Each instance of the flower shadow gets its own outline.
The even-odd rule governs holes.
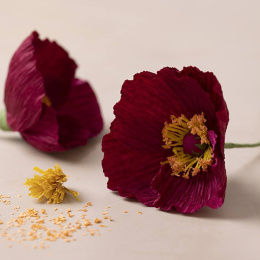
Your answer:
[[[259,220],[260,216],[260,186],[259,188],[260,178],[259,172],[260,166],[260,156],[258,156],[244,167],[237,171],[232,173],[232,176],[228,180],[225,202],[223,206],[217,210],[205,207],[192,214],[183,214],[183,216],[193,218],[202,218],[218,220],[233,220],[242,221],[247,220],[252,221]],[[136,199],[132,198],[124,198],[125,201],[132,203],[139,203]],[[177,215],[182,214],[174,210],[164,213],[169,214],[175,214]],[[114,196],[119,196],[117,192],[113,192]]]
[[[108,132],[108,129],[103,129],[99,135],[95,137],[89,139],[87,144],[83,146],[76,147],[64,152],[60,152],[48,153],[40,151],[36,149],[29,144],[18,134],[13,132],[9,135],[0,136],[0,140],[6,142],[11,143],[16,146],[20,146],[20,149],[28,153],[33,153],[37,155],[51,157],[57,161],[61,161],[61,162],[65,161],[73,163],[78,163],[82,161],[88,162],[92,162],[101,161],[101,158],[96,156],[97,151],[101,152],[101,142],[104,134]]]

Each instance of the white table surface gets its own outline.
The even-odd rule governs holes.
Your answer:
[[[0,255],[1,259],[145,259],[189,259],[198,260],[224,259],[248,260],[260,259],[260,148],[226,151],[226,165],[228,177],[228,184],[225,204],[218,210],[205,208],[192,215],[183,215],[176,212],[166,213],[153,208],[146,207],[136,201],[122,198],[105,188],[107,180],[103,175],[101,164],[102,157],[101,146],[102,136],[108,132],[109,126],[114,117],[112,107],[119,100],[121,86],[125,79],[131,79],[135,73],[147,70],[154,72],[166,66],[176,67],[181,70],[183,66],[193,65],[205,71],[212,71],[220,81],[230,113],[230,121],[226,138],[226,142],[256,142],[260,140],[260,71],[260,6],[259,1],[203,0],[194,1],[136,0],[129,1],[51,0],[0,0],[0,107],[3,107],[3,96],[5,79],[9,62],[13,53],[20,44],[33,30],[37,30],[42,38],[47,37],[58,42],[68,50],[79,66],[77,76],[90,81],[98,97],[106,126],[100,136],[90,141],[86,147],[77,148],[63,154],[45,154],[36,150],[23,141],[17,133],[0,133],[0,194],[11,195],[11,205],[0,204],[0,219],[7,221],[12,217],[11,212],[15,216],[29,208],[46,209],[50,218],[57,216],[59,212],[71,208],[74,213],[79,215],[78,209],[88,201],[92,202],[93,206],[88,208],[88,218],[100,217],[106,206],[111,206],[110,211],[113,221],[108,223],[109,228],[99,228],[101,236],[82,236],[83,230],[74,233],[75,241],[67,243],[62,240],[46,244],[46,249],[33,249],[33,245],[39,245],[40,240],[20,243],[12,241],[4,241],[0,235]],[[31,170],[36,165],[44,170],[51,167],[57,162],[70,177],[67,186],[80,192],[82,203],[69,198],[59,206],[40,203],[28,196],[28,189],[21,184],[35,173]],[[20,206],[20,211],[14,211],[13,206]]]

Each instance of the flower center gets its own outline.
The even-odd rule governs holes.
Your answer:
[[[212,151],[212,147],[210,142],[208,138],[208,130],[205,124],[206,120],[203,112],[199,115],[195,114],[189,121],[183,114],[179,117],[171,116],[171,123],[164,122],[166,123],[162,131],[163,140],[166,144],[162,146],[166,149],[172,149],[173,155],[167,158],[167,161],[162,163],[163,164],[169,163],[172,170],[172,175],[179,176],[183,177],[187,179],[198,174],[200,172],[207,172],[208,167],[212,165],[213,161]]]
[[[207,148],[209,146],[205,143],[201,144],[201,138],[196,134],[194,135],[190,133],[189,133],[185,135],[183,139],[183,149],[184,153],[190,154],[192,156],[199,156],[203,154]]]

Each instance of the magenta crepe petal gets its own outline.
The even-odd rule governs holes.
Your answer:
[[[211,167],[211,171],[205,174],[203,173],[196,176],[187,180],[176,176],[169,177],[172,171],[168,165],[164,165],[154,179],[152,183],[154,188],[158,193],[159,195],[157,199],[154,204],[154,206],[166,211],[168,211],[175,207],[179,212],[186,213],[194,213],[199,209],[204,206],[208,206],[215,209],[223,205],[225,194],[226,182],[226,178],[225,169],[222,160],[215,165]]]
[[[108,184],[108,188],[114,191],[118,191],[119,195],[125,197],[132,197],[137,198],[146,205],[151,206],[154,201],[157,197],[157,195],[153,190],[150,184],[151,180],[160,168],[160,162],[163,158],[163,154],[143,153],[142,152],[133,150],[114,138],[114,134],[110,133],[104,137],[102,144],[102,150],[106,155],[102,161],[102,165],[104,170],[105,176],[109,178]]]
[[[46,94],[51,101],[52,105],[55,109],[59,107],[67,101],[74,76],[77,65],[75,63],[70,57],[69,59],[68,53],[62,48],[55,43],[57,42],[51,42],[47,39],[41,41],[39,38],[37,33],[34,33],[34,38],[32,42],[34,49],[34,55],[36,62],[36,66],[38,70],[42,76],[44,89]]]
[[[180,116],[181,114],[185,114],[187,118],[205,111],[206,118],[214,118],[214,111],[208,95],[193,78],[186,77],[180,78],[175,69],[169,68],[164,68],[156,74],[145,72],[135,75],[132,81],[126,80],[122,87],[121,95],[121,100],[115,105],[114,110],[115,116],[119,119],[117,124],[114,125],[113,129],[115,133],[115,137],[125,144],[138,150],[157,149],[161,149],[162,143],[162,138],[161,131],[165,122],[169,120],[170,115]]]
[[[56,117],[56,111],[51,107],[44,105],[42,112],[42,114],[40,118],[34,126],[22,132],[21,133],[22,137],[30,144],[36,148],[42,151],[47,152],[54,152],[63,151],[67,150],[63,146],[59,144],[59,136],[58,132],[59,130],[59,126]]]
[[[103,138],[102,142],[104,157],[102,166],[105,174],[109,179],[108,188],[118,191],[121,196],[131,196],[146,204],[154,206],[164,210],[170,210],[174,208],[183,213],[192,213],[204,206],[215,208],[220,207],[224,201],[226,185],[226,175],[224,159],[224,145],[225,133],[229,118],[226,104],[224,100],[220,84],[212,73],[205,73],[191,66],[180,71],[173,68],[165,68],[156,73],[144,72],[135,75],[132,81],[126,80],[122,87],[121,100],[113,107],[116,118],[111,125],[111,132]],[[188,118],[204,113],[208,130],[208,137],[211,143],[214,164],[208,168],[207,172],[200,172],[196,176],[186,179],[181,177],[173,176],[169,164],[161,164],[167,161],[167,155],[164,151],[173,152],[163,148],[162,131],[165,122],[169,122],[171,114],[177,117],[184,115]],[[150,198],[149,203],[145,203],[145,193],[151,192],[152,188],[154,192]],[[145,186],[139,185],[140,175],[145,181]],[[150,160],[147,166],[146,160]]]
[[[100,133],[103,127],[103,123],[98,103],[94,93],[90,86],[87,82],[81,80],[75,79],[73,82],[71,90],[69,97],[69,101],[57,110],[57,119],[59,126],[59,143],[68,149],[79,145],[83,145],[87,143],[88,138],[93,137]]]
[[[37,122],[41,114],[42,106],[42,99],[45,94],[43,84],[42,76],[36,67],[36,60],[34,56],[34,49],[32,42],[35,36],[33,33],[24,41],[15,53],[11,60],[5,87],[5,99],[4,99],[7,111],[7,121],[12,130],[17,131],[22,131],[32,126],[36,122]]]
[[[74,78],[76,66],[75,62],[69,57],[67,52],[56,43],[48,40],[40,40],[37,32],[33,32],[21,45],[15,53],[11,61],[6,82],[5,95],[5,101],[7,113],[7,120],[8,124],[12,130],[20,132],[24,139],[36,148],[43,151],[52,152],[63,151],[79,145],[85,145],[89,137],[97,135],[102,129],[103,123],[96,96],[88,83]]]
[[[103,124],[98,104],[94,93],[87,82],[76,79],[73,82],[68,101],[61,107],[57,111],[51,107],[45,105],[41,117],[35,125],[29,129],[21,133],[25,140],[36,148],[46,152],[53,152],[64,151],[79,145],[85,145],[90,137],[97,135],[102,130]]]

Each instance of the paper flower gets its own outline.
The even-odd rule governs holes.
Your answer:
[[[31,193],[28,195],[34,198],[38,198],[39,201],[41,201],[45,198],[47,199],[49,204],[52,203],[57,204],[62,202],[66,193],[67,192],[71,193],[78,201],[80,201],[78,197],[79,193],[71,190],[63,186],[63,183],[67,181],[67,176],[62,171],[58,163],[52,170],[51,168],[46,171],[41,170],[37,167],[34,167],[34,170],[42,175],[35,174],[33,178],[27,179],[27,181],[23,184],[31,187],[29,189]]]
[[[69,57],[67,52],[56,43],[48,40],[40,40],[37,32],[33,32],[21,45],[15,53],[11,60],[5,87],[5,102],[7,114],[7,125],[14,131],[19,131],[24,139],[33,146],[38,149],[47,152],[52,152],[63,151],[79,145],[85,145],[89,137],[95,136],[102,130],[103,124],[97,100],[93,91],[87,82],[74,78],[75,72],[77,66],[73,60]],[[6,128],[5,123],[3,127]]]
[[[192,213],[204,206],[215,208],[220,207],[224,201],[226,185],[226,175],[224,159],[224,145],[225,133],[229,118],[226,104],[224,100],[220,84],[212,73],[205,73],[194,67],[188,67],[180,71],[173,68],[164,68],[157,73],[144,72],[135,75],[132,81],[126,80],[122,86],[121,99],[114,107],[115,120],[111,124],[110,133],[104,136],[102,143],[104,158],[102,164],[105,175],[109,178],[108,183],[108,188],[119,193],[122,197],[133,197],[148,206],[154,206],[167,211],[174,208],[183,213]]]

